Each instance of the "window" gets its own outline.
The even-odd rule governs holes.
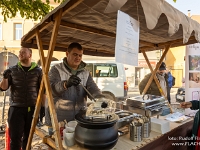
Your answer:
[[[118,77],[117,66],[116,64],[112,64],[108,63],[110,64],[104,63],[90,64],[88,63],[86,67],[87,70],[89,70],[93,77]],[[93,68],[94,66],[94,70]]]
[[[0,40],[2,40],[2,24],[0,22]]]
[[[14,25],[14,40],[20,40],[22,36],[22,24],[17,23],[15,24]]]

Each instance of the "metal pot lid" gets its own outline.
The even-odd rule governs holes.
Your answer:
[[[79,112],[79,113],[75,115],[75,119],[78,120],[76,121],[82,124],[98,125],[107,125],[116,123],[118,119],[118,116],[115,114],[110,115],[105,118],[101,118],[89,117],[90,118],[86,117],[85,112]]]

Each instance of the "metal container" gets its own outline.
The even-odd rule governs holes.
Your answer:
[[[126,107],[124,104],[123,108],[126,110],[131,111],[129,112],[140,114],[144,116],[151,116],[160,115],[162,112],[164,106],[165,108],[165,102],[166,104],[164,97],[152,95],[145,95],[145,99],[143,96],[132,97],[127,99],[126,103]]]
[[[143,138],[148,138],[150,135],[151,128],[151,124],[150,117],[142,116],[144,117],[142,117],[144,122],[143,125]]]
[[[135,118],[134,121],[133,120],[130,124],[130,140],[134,141],[135,142],[141,142],[143,138],[143,123],[139,121],[139,119],[136,120]]]

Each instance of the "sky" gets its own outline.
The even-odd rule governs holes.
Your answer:
[[[166,0],[166,2],[167,2],[180,11],[187,15],[188,15],[188,10],[190,10],[190,14],[191,16],[194,15],[200,15],[200,0],[177,0],[176,3],[172,0]]]

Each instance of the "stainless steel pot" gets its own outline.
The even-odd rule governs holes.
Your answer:
[[[133,119],[135,120],[131,122],[130,125],[130,140],[137,142],[141,142],[143,138],[143,123],[138,120],[139,119]]]

